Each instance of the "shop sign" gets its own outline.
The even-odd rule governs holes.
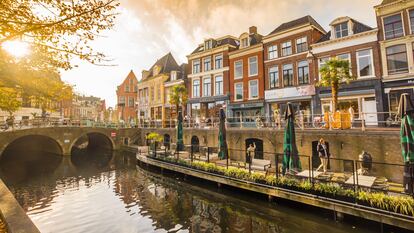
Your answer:
[[[312,85],[308,85],[306,86],[292,87],[288,88],[269,90],[265,91],[265,98],[266,100],[279,99],[297,97],[301,97],[315,95],[315,87]]]
[[[241,104],[231,105],[231,108],[235,109],[242,108],[257,108],[262,107],[265,105],[262,103],[244,103],[246,104]]]
[[[111,137],[116,137],[117,133],[116,135],[116,132],[111,132]]]

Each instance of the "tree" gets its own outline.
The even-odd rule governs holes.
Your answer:
[[[338,96],[339,85],[344,82],[347,83],[354,79],[350,74],[350,66],[349,61],[345,60],[341,60],[334,58],[327,61],[320,69],[321,78],[317,85],[325,87],[331,87],[332,103],[333,103],[332,110],[335,111],[337,110]]]
[[[178,114],[178,113],[180,106],[184,106],[187,102],[188,98],[187,90],[185,86],[185,85],[180,84],[182,85],[176,85],[172,87],[170,94],[170,104],[175,106]]]
[[[119,5],[118,0],[7,0],[0,0],[0,46],[3,42],[18,39],[31,44],[33,57],[34,65],[44,65],[46,62],[49,66],[67,69],[72,68],[71,59],[75,57],[94,63],[99,63],[106,60],[105,55],[99,52],[95,52],[89,44],[89,42],[94,40],[102,31],[112,28],[115,23],[115,19],[117,14],[116,9]]]
[[[10,117],[12,117],[14,112],[16,112],[20,108],[22,103],[21,102],[19,94],[14,88],[0,87],[0,108],[1,110],[9,113]]]

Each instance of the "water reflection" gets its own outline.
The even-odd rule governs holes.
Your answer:
[[[112,157],[106,166],[88,165],[88,160],[79,160],[80,166],[75,166],[64,159],[53,176],[44,176],[25,180],[18,183],[10,183],[9,187],[28,214],[42,232],[222,232],[267,232],[272,233],[307,232],[328,233],[335,232],[363,232],[348,225],[336,223],[321,216],[267,203],[254,198],[233,192],[221,191],[221,193],[202,183],[196,183],[192,186],[182,179],[171,174],[160,175],[156,172],[149,171],[135,166],[135,158],[127,155],[119,154]],[[102,162],[107,158],[103,156],[94,159],[102,158]]]

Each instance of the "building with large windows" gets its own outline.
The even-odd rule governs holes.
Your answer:
[[[330,23],[330,31],[316,43],[312,45],[312,56],[317,59],[317,68],[318,70],[324,65],[326,61],[332,58],[342,59],[349,61],[351,69],[350,73],[356,79],[348,84],[341,83],[338,94],[338,107],[340,111],[350,111],[349,108],[353,108],[355,114],[354,119],[357,121],[363,118],[367,121],[367,125],[377,125],[379,120],[376,112],[383,112],[383,98],[381,84],[381,66],[379,46],[377,40],[377,36],[378,30],[370,27],[354,19],[347,17],[339,17]],[[314,113],[318,114],[326,112],[333,112],[331,91],[331,87],[317,87],[318,101],[315,106]]]
[[[385,111],[396,112],[398,107],[400,97],[402,93],[409,93],[412,99],[414,99],[414,55],[413,51],[414,47],[414,1],[404,0],[383,0],[381,4],[375,7],[377,19],[379,44],[380,44],[383,76],[383,85],[385,97]]]
[[[137,118],[136,96],[137,96],[137,79],[132,69],[124,80],[121,85],[118,86],[116,91],[117,97],[117,115],[120,122],[131,123],[136,122]]]
[[[229,52],[236,50],[239,44],[238,38],[229,36],[218,38],[205,40],[204,43],[199,45],[191,54],[187,56],[189,67],[188,82],[187,84],[189,92],[188,111],[187,113],[194,119],[200,119],[200,121],[207,121],[217,117],[219,113],[219,109],[227,106],[229,99]]]
[[[257,116],[262,116],[265,114],[264,107],[264,83],[263,60],[263,54],[262,35],[258,34],[255,26],[250,27],[248,32],[241,34],[239,38],[240,43],[237,49],[229,53],[230,81],[229,89],[230,91],[230,103],[227,108],[228,108],[228,117],[242,118],[244,122],[254,121]]]
[[[295,111],[303,111],[309,121],[313,109],[317,102],[315,88],[315,83],[316,63],[313,58],[309,59],[309,54],[310,46],[315,43],[327,33],[311,16],[306,16],[301,18],[282,24],[269,34],[263,38],[264,56],[265,88],[265,102],[267,115],[271,116],[276,112],[282,113],[285,111],[287,102],[291,102]]]
[[[174,79],[181,78],[181,68],[177,63],[171,53],[169,53],[156,61],[154,65],[148,70],[142,71],[142,77],[138,83],[138,90],[137,94],[138,98],[138,112],[139,124],[142,125],[149,124],[157,126],[164,126],[167,118],[165,118],[171,114],[166,114],[166,107],[169,109],[166,105],[168,99],[166,96],[166,89],[169,89],[169,85],[165,86],[165,83],[172,81],[180,81]]]

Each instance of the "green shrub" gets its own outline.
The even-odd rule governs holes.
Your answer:
[[[254,172],[252,173],[251,174],[249,178],[251,179],[248,179],[254,182],[261,182],[266,181],[266,179],[265,175],[261,173]]]

